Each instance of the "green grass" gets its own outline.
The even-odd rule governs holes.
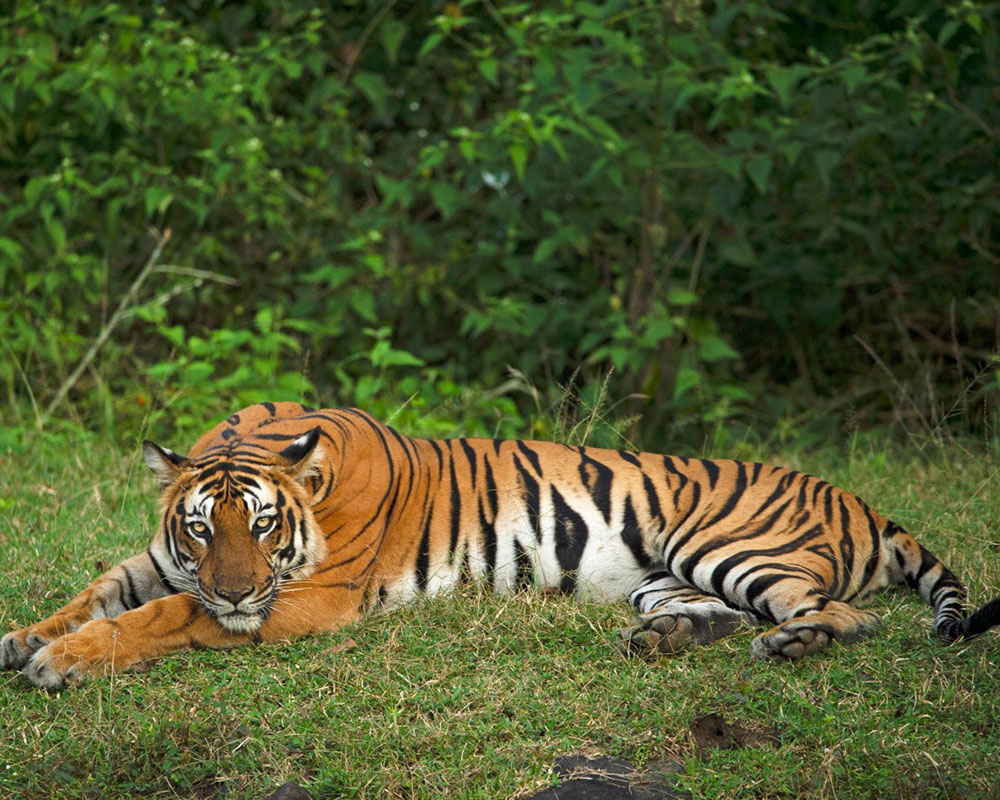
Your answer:
[[[913,593],[886,593],[873,603],[886,623],[879,637],[794,664],[767,665],[748,660],[751,631],[659,663],[624,660],[608,645],[615,630],[630,620],[626,605],[584,606],[566,598],[531,596],[500,598],[474,592],[425,602],[335,633],[286,645],[179,654],[163,659],[147,672],[97,680],[60,693],[38,692],[16,673],[0,674],[0,795],[12,797],[262,797],[285,779],[301,782],[323,798],[504,798],[550,783],[554,757],[572,751],[602,752],[643,765],[674,758],[685,765],[679,782],[697,798],[995,797],[995,757],[1000,741],[1000,635],[950,647],[930,638],[931,611]],[[153,485],[136,455],[99,441],[34,437],[0,459],[0,545],[5,573],[0,592],[0,629],[12,629],[51,613],[104,568],[144,547],[155,501]],[[860,448],[851,455],[731,454],[777,461],[820,474],[856,492],[910,530],[968,582],[973,600],[983,602],[1000,590],[998,534],[1000,467],[992,457],[955,448],[930,453]],[[746,728],[776,731],[778,744],[743,749],[700,751],[689,730],[693,719],[713,711]]]

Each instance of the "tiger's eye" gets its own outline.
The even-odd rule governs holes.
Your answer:
[[[253,526],[255,531],[259,533],[270,529],[274,523],[275,517],[271,516],[261,516],[256,519]]]
[[[196,537],[205,538],[209,535],[209,528],[205,523],[198,521],[190,522],[187,527],[189,533]]]

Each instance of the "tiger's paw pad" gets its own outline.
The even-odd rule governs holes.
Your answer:
[[[671,655],[686,649],[693,643],[694,628],[691,618],[685,615],[666,614],[647,620],[640,619],[640,624],[619,631],[616,642],[617,649],[625,656],[630,657],[650,658],[660,654]]]
[[[755,638],[751,645],[751,656],[758,659],[778,661],[795,660],[825,650],[830,644],[833,638],[826,632],[801,623],[787,623]]]
[[[49,641],[38,635],[21,630],[6,634],[0,641],[0,669],[21,669],[28,662],[32,655],[47,644]]]

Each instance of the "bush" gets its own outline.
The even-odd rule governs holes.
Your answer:
[[[132,427],[151,408],[184,429],[261,396],[355,405],[455,432],[521,431],[574,385],[566,416],[589,413],[603,385],[621,417],[639,417],[630,434],[651,448],[702,435],[706,426],[773,422],[801,414],[823,430],[902,417],[907,428],[992,430],[1000,381],[991,363],[1000,311],[997,244],[998,7],[967,2],[953,7],[834,5],[647,3],[344,3],[325,10],[283,0],[237,3],[193,0],[155,7],[135,2],[70,5],[22,1],[0,23],[0,325],[4,340],[0,379],[15,417],[34,402],[39,419],[69,385],[68,407],[89,424]],[[125,312],[78,381],[68,380],[125,296]],[[129,290],[165,230],[172,239],[133,296]]]

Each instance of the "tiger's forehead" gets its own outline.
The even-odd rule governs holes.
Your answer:
[[[243,510],[250,514],[254,514],[265,508],[275,505],[277,498],[277,487],[266,481],[251,480],[244,480],[235,491],[220,493],[217,485],[212,481],[204,481],[189,491],[185,500],[185,509],[188,515],[210,518],[214,510],[224,508]]]

